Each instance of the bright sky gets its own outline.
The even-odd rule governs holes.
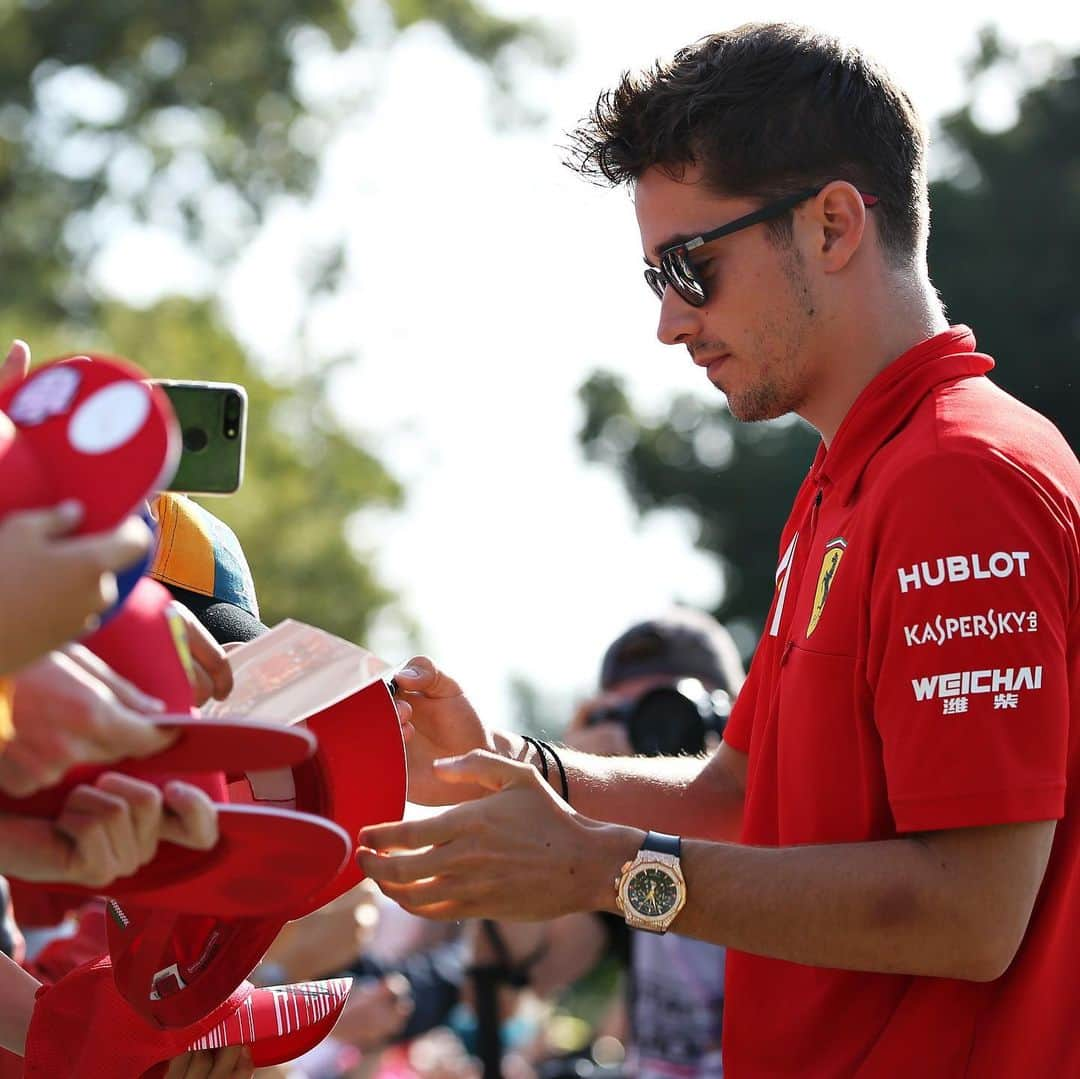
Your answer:
[[[299,314],[288,271],[298,236],[348,237],[348,289],[338,303],[318,313],[315,342],[357,357],[334,391],[343,416],[407,485],[408,507],[395,517],[362,516],[355,534],[421,627],[424,648],[463,683],[483,715],[495,724],[512,722],[507,677],[521,674],[553,699],[566,701],[591,687],[606,642],[627,625],[675,600],[710,606],[722,585],[710,561],[694,552],[688,522],[664,513],[639,522],[619,482],[607,469],[584,463],[575,438],[581,418],[574,391],[595,367],[614,368],[627,375],[637,403],[658,410],[673,391],[715,393],[681,350],[665,349],[654,338],[657,305],[640,277],[641,254],[628,196],[590,187],[560,166],[562,136],[626,67],[641,67],[706,33],[750,20],[795,19],[838,33],[878,56],[906,86],[931,120],[963,101],[961,61],[972,53],[978,27],[993,21],[1018,45],[1050,40],[1063,49],[1080,49],[1080,9],[1053,1],[883,5],[837,0],[827,5],[733,2],[634,3],[620,0],[491,0],[497,11],[546,19],[570,36],[575,53],[566,69],[528,83],[549,114],[540,128],[494,131],[484,78],[429,28],[416,27],[385,61],[367,55],[359,86],[376,70],[384,77],[373,105],[329,147],[317,211],[305,217],[286,211],[279,215],[227,290],[229,308],[247,342],[273,366],[288,367],[295,352],[285,347]],[[407,657],[408,648],[389,621],[366,644],[394,663]],[[983,116],[999,126],[1011,116],[1009,87],[991,87],[983,96]]]

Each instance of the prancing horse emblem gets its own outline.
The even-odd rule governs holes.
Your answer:
[[[812,610],[806,632],[807,639],[813,634],[819,622],[833,584],[839,565],[847,546],[847,541],[840,536],[826,543],[825,553],[819,576]]]

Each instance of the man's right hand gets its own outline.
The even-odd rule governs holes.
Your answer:
[[[393,677],[398,689],[395,701],[405,740],[409,782],[409,799],[417,804],[434,805],[454,804],[491,793],[484,787],[447,783],[438,777],[432,767],[434,760],[462,755],[478,748],[505,756],[513,756],[511,737],[490,731],[482,722],[456,681],[437,669],[429,657],[415,657]]]
[[[0,791],[15,797],[24,797],[56,783],[71,767],[80,764],[102,764],[129,757],[144,757],[165,749],[176,735],[163,733],[147,722],[143,713],[160,713],[163,706],[112,671],[105,663],[82,646],[73,645],[62,651],[52,652],[23,670],[15,679],[14,736],[0,755]]]
[[[92,784],[77,785],[69,794],[60,816],[54,821],[14,816],[0,817],[0,872],[30,882],[74,884],[105,891],[117,878],[127,877],[154,858],[160,841],[168,841],[191,849],[210,850],[218,840],[216,807],[202,790],[175,780],[161,789],[150,783],[114,773],[105,773]]]
[[[152,536],[142,519],[131,517],[112,531],[79,536],[68,535],[83,516],[80,504],[67,501],[53,508],[9,513],[0,523],[0,674],[15,671],[61,645],[73,640],[93,625],[97,615],[106,610],[117,598],[116,572],[133,565],[149,548]]]

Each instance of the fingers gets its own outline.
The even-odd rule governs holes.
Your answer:
[[[75,537],[67,541],[63,554],[68,559],[83,562],[92,569],[103,574],[111,573],[128,568],[142,558],[150,548],[153,538],[149,529],[141,518],[133,516],[111,531]],[[56,512],[64,508],[64,503]]]
[[[124,797],[87,785],[81,785],[70,791],[62,813],[53,826],[57,834],[67,839],[71,845],[70,857],[63,880],[94,888],[103,888],[119,877],[130,875],[138,867],[132,816]]]
[[[106,773],[96,780],[95,787],[123,799],[128,804],[132,825],[132,835],[136,866],[142,866],[151,861],[156,852],[160,833],[163,813],[163,798],[161,790],[153,784],[116,773]]]
[[[457,682],[436,668],[432,660],[425,656],[415,656],[393,676],[402,691],[418,693],[433,699],[447,698],[461,696],[463,691]]]
[[[10,520],[12,525],[27,533],[27,538],[42,541],[67,535],[76,527],[83,518],[84,512],[82,504],[77,501],[69,499],[47,509],[23,511],[12,514]]]
[[[148,714],[161,713],[165,710],[162,701],[145,693],[134,684],[114,671],[107,663],[83,645],[72,642],[60,649],[70,659],[92,675],[109,689],[120,702],[134,711]]]
[[[182,1053],[170,1061],[164,1079],[249,1079],[254,1073],[249,1048],[241,1046],[234,1046],[223,1049]]]
[[[108,763],[129,758],[145,758],[161,752],[175,741],[180,732],[162,730],[142,716],[130,711],[118,702],[105,713],[99,716],[90,731],[90,743],[83,755],[70,763]]]
[[[411,851],[448,842],[462,833],[466,828],[460,820],[460,812],[448,811],[417,819],[392,822],[365,827],[358,836],[359,845],[373,852]]]
[[[40,746],[28,746],[18,736],[7,745],[0,757],[0,791],[12,797],[23,798],[55,784],[67,769],[66,765],[59,763],[56,755],[40,751]]]
[[[538,775],[535,768],[522,762],[512,761],[485,750],[476,750],[460,756],[433,761],[433,766],[442,781],[457,784],[474,784],[490,791],[497,791],[512,785],[530,784],[536,782]]]
[[[20,339],[14,339],[3,363],[0,367],[0,387],[5,387],[11,383],[24,380],[29,370],[31,355],[29,346]]]
[[[233,672],[226,652],[190,610],[177,602],[174,606],[179,613],[186,627],[189,647],[201,688],[205,695],[204,700],[212,696],[220,701],[229,695],[233,686]]]
[[[207,850],[216,845],[219,836],[216,807],[207,794],[200,789],[179,781],[172,781],[164,787],[163,794],[166,811],[161,828],[161,839],[192,849]]]
[[[53,652],[22,671],[16,680],[15,718],[16,736],[0,759],[0,789],[16,796],[24,796],[39,788],[51,786],[74,765],[105,763],[128,757],[144,757],[163,750],[177,737],[175,732],[162,731],[142,715],[131,710],[114,695],[112,686],[124,681],[84,648],[77,647]],[[132,686],[129,696],[138,692]]]
[[[216,810],[204,792],[181,782],[169,783],[161,793],[150,783],[107,772],[92,786],[84,784],[73,789],[54,828],[71,843],[70,860],[63,880],[102,889],[118,878],[128,876],[152,859],[162,839],[196,849],[209,849],[217,840]]]

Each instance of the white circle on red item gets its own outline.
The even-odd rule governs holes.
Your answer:
[[[68,433],[71,444],[78,451],[88,455],[98,455],[110,452],[127,443],[142,429],[150,412],[151,404],[149,390],[142,383],[125,381],[111,384],[94,393],[78,407],[69,425]]]

